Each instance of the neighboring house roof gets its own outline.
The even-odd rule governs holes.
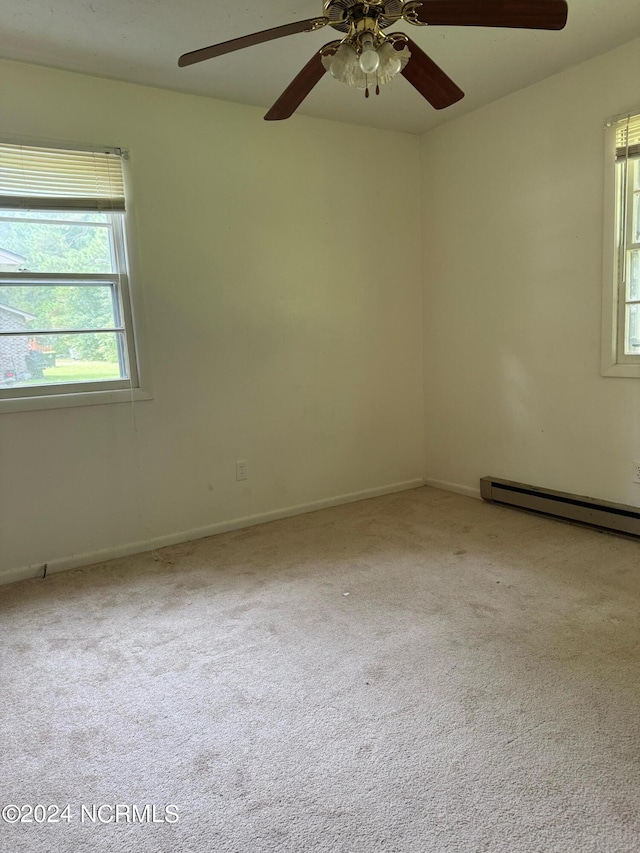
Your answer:
[[[36,319],[35,315],[11,307],[0,303],[0,311],[4,311],[21,316],[26,320],[32,320]]]
[[[0,248],[0,266],[19,267],[26,262],[26,258],[23,257],[6,249]]]

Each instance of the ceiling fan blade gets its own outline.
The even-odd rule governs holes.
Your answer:
[[[319,17],[296,22],[262,31],[183,54],[178,61],[178,66],[183,67],[241,49],[286,36],[302,32],[310,32],[321,28],[329,23],[329,19],[325,17]]]
[[[442,109],[452,105],[464,97],[464,93],[429,56],[422,51],[415,42],[407,38],[407,45],[410,51],[411,57],[401,73],[424,98],[428,100],[435,109]]]
[[[267,121],[287,119],[291,116],[327,71],[321,61],[324,48],[315,54],[288,86],[264,117]]]
[[[424,0],[406,4],[403,15],[408,22],[435,25],[476,26],[560,30],[566,25],[568,9],[566,0]]]

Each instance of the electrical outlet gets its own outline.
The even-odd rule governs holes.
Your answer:
[[[236,463],[236,480],[239,481],[248,480],[248,468],[246,460],[237,460]]]
[[[632,473],[632,482],[640,484],[640,460],[636,460],[633,462]]]

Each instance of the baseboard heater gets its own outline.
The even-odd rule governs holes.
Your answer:
[[[572,522],[636,537],[640,537],[640,508],[551,490],[511,481],[484,476],[480,481],[481,498],[485,501],[521,509]]]

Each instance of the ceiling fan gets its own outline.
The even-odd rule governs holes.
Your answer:
[[[400,20],[416,26],[439,25],[472,26],[559,30],[566,25],[568,10],[566,0],[405,0],[323,0],[324,15],[262,31],[183,54],[177,64],[182,67],[271,40],[302,32],[313,32],[328,25],[347,35],[322,46],[289,85],[265,116],[265,120],[281,120],[290,117],[327,71],[336,79],[351,86],[364,89],[368,98],[370,84],[378,88],[400,72],[435,109],[443,109],[459,101],[465,94],[418,45],[402,32],[386,34],[382,31]]]

